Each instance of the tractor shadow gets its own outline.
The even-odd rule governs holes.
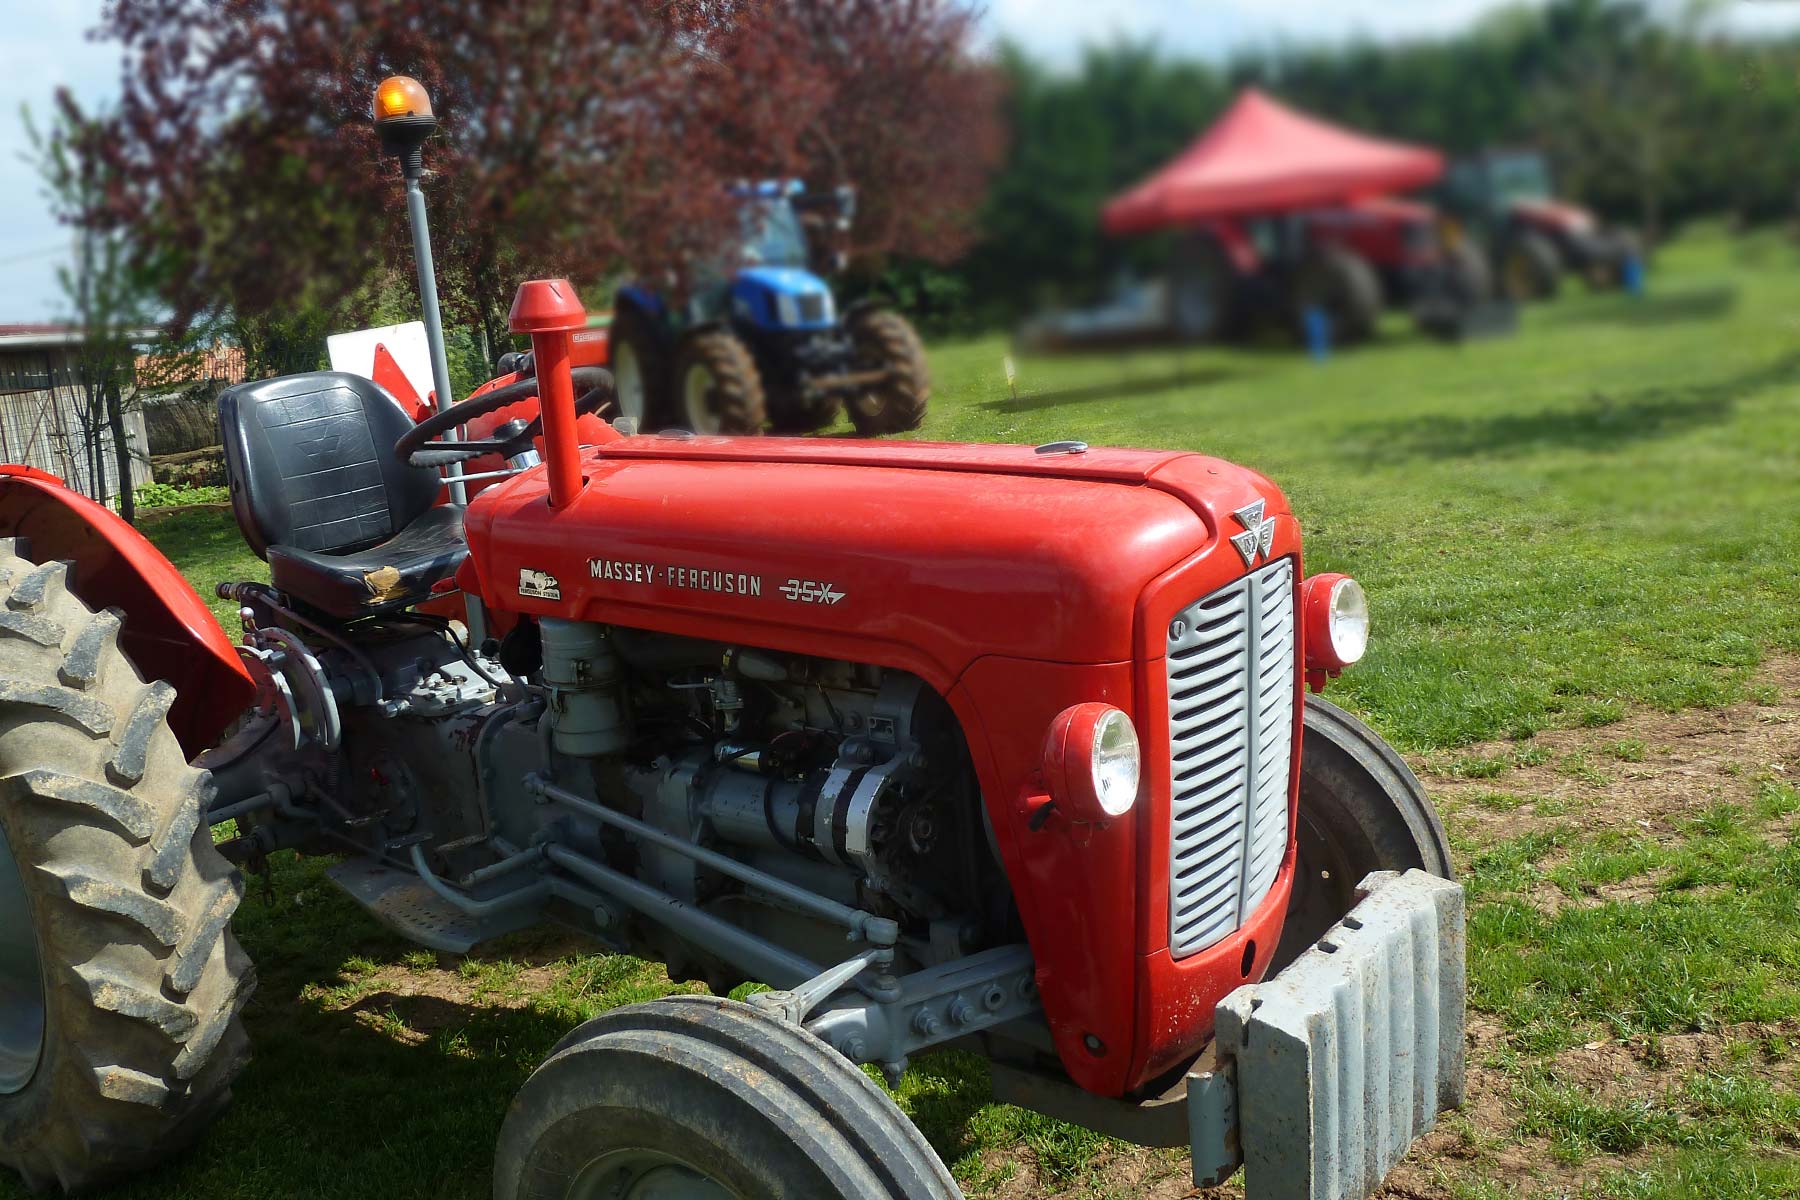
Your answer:
[[[1024,390],[1018,397],[1007,396],[983,402],[980,407],[991,412],[1020,413],[1061,406],[1115,400],[1128,400],[1181,389],[1209,386],[1239,378],[1243,372],[1227,367],[1209,365],[1102,383],[1061,388]]]
[[[1635,297],[1619,293],[1598,299],[1589,305],[1570,313],[1559,322],[1566,325],[1617,325],[1635,328],[1650,328],[1691,321],[1716,319],[1726,315],[1736,307],[1739,291],[1737,285],[1720,285]]]
[[[1617,451],[1634,444],[1670,437],[1728,420],[1740,400],[1766,388],[1800,379],[1800,354],[1787,353],[1769,364],[1712,382],[1682,387],[1652,387],[1619,394],[1592,392],[1585,400],[1528,413],[1464,416],[1445,414],[1363,424],[1347,430],[1342,441],[1343,450],[1367,466],[1391,465],[1420,459],[1509,458],[1559,450],[1598,453]]]
[[[278,1200],[331,1196],[392,1200],[485,1200],[491,1193],[493,1148],[511,1100],[551,1049],[584,1019],[612,1007],[685,990],[653,963],[603,952],[587,940],[553,927],[523,931],[462,957],[423,951],[379,926],[325,881],[318,867],[278,856],[268,890],[254,879],[234,925],[257,968],[260,984],[244,1014],[254,1057],[234,1088],[233,1103],[191,1150],[135,1178],[132,1195],[253,1195]],[[900,1098],[947,1162],[993,1144],[986,1062],[965,1053],[923,1055],[901,1083]]]

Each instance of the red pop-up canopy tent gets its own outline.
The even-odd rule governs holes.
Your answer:
[[[1444,158],[1437,150],[1370,137],[1300,114],[1253,88],[1245,90],[1211,128],[1171,162],[1138,185],[1108,202],[1101,215],[1104,229],[1114,235],[1141,233],[1217,218],[1332,206],[1357,197],[1420,187],[1435,181],[1444,171]]]

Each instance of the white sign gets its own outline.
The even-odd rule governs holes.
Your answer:
[[[423,401],[433,389],[429,351],[423,321],[414,322],[333,335],[326,338],[331,369],[372,378],[376,345],[384,346],[413,387],[419,398]]]

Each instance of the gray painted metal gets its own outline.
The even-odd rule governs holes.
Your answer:
[[[605,807],[549,782],[542,774],[534,773],[525,778],[526,791],[545,797],[592,820],[618,828],[639,839],[694,860],[711,869],[730,876],[801,911],[842,926],[851,934],[876,946],[893,946],[898,938],[898,923],[842,904],[743,863],[735,859],[673,835],[619,811]]]
[[[804,1026],[855,1063],[877,1063],[898,1070],[912,1053],[994,1026],[1034,1016],[1041,1008],[1029,946],[1018,944],[998,947],[936,965],[898,978],[897,994],[889,998],[846,997],[821,1009]]]
[[[1293,560],[1285,557],[1201,599],[1176,616],[1168,629],[1165,664],[1169,703],[1171,814],[1169,850],[1171,953],[1179,959],[1212,945],[1239,927],[1272,886],[1286,848],[1296,686],[1295,580]]]
[[[0,1095],[11,1095],[25,1088],[34,1076],[41,1057],[45,1030],[45,999],[37,938],[21,871],[10,850],[4,829],[0,826]]]
[[[438,411],[447,412],[455,404],[450,382],[426,206],[418,174],[408,170],[405,182],[406,197],[420,297]],[[466,492],[460,480],[460,466],[453,464],[446,469],[452,501],[460,506],[466,504]]]
[[[522,906],[499,912],[471,913],[445,899],[416,873],[395,869],[366,858],[351,858],[332,865],[326,872],[331,881],[384,925],[417,944],[448,953],[465,954],[484,941],[524,928],[538,919],[537,907]],[[541,899],[544,892],[535,888],[533,893]]]
[[[1234,1059],[1238,1099],[1237,1134],[1246,1167],[1246,1200],[1358,1200],[1373,1193],[1416,1138],[1432,1128],[1438,1111],[1459,1106],[1464,1099],[1465,899],[1462,886],[1418,870],[1371,873],[1358,889],[1359,902],[1350,914],[1274,979],[1234,990],[1215,1010],[1219,1056]],[[1190,1094],[1190,1118],[1203,1116]]]
[[[820,966],[654,887],[551,842],[545,846],[546,856],[554,863],[609,897],[626,905],[759,980],[780,988],[796,987],[821,973]]]

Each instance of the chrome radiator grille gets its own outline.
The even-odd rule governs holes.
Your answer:
[[[1170,729],[1170,946],[1177,958],[1205,949],[1238,928],[1272,886],[1286,847],[1296,671],[1294,562],[1284,557],[1183,609],[1169,627],[1166,660]]]

